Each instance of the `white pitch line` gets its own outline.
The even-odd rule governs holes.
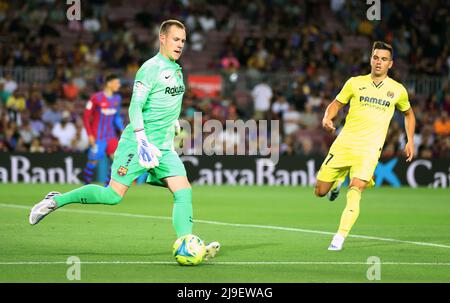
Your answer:
[[[337,262],[332,261],[328,262],[308,261],[232,261],[227,262],[207,262],[206,265],[369,265],[373,265],[373,263],[361,262]],[[173,265],[177,264],[176,262],[164,261],[83,261],[79,262],[73,262],[79,264],[84,265]],[[62,264],[67,265],[67,262],[61,261],[18,261],[14,262],[0,262],[0,265],[58,265]],[[438,263],[416,262],[381,262],[375,264],[386,265],[392,265],[425,266],[450,266],[450,263]]]
[[[247,224],[231,223],[195,219],[194,222],[197,223],[236,227],[253,228],[288,231],[319,234],[328,235],[334,235],[334,232],[330,232],[306,229],[286,227],[266,225]],[[172,220],[172,217],[144,215],[127,213],[82,210],[70,209],[61,209],[57,211],[86,214],[105,215],[114,216],[131,217],[149,219],[168,220]],[[445,248],[450,249],[450,245],[439,244],[426,242],[409,241],[389,238],[385,238],[361,235],[350,234],[348,237],[365,239],[400,243],[411,244],[421,246],[427,246]],[[15,208],[31,210],[30,206],[11,204],[6,204],[0,203],[0,207]]]

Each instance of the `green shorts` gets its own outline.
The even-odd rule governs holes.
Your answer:
[[[146,169],[139,164],[139,157],[137,153],[137,143],[133,141],[123,138],[121,138],[114,154],[114,159],[111,168],[111,178],[115,181],[130,187],[134,180],[147,171]],[[174,176],[187,176],[185,168],[183,163],[176,152],[172,150],[161,150],[162,157],[158,158],[160,165],[152,169],[148,170],[148,176],[146,182],[153,185],[162,186],[166,187],[166,184],[161,180],[167,177]]]

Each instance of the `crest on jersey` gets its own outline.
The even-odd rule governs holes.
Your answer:
[[[394,93],[392,91],[388,91],[387,94],[388,97],[390,98],[394,98]]]
[[[178,70],[176,73],[179,78],[182,78],[182,75],[180,71]]]
[[[124,167],[125,166],[120,166],[118,170],[117,171],[118,175],[121,176],[125,176],[127,174],[128,168]]]

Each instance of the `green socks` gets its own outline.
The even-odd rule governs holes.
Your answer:
[[[59,208],[67,204],[73,203],[92,204],[103,204],[114,205],[119,203],[123,198],[118,194],[110,187],[106,188],[98,185],[89,184],[61,195],[53,197]]]
[[[61,195],[53,197],[59,207],[72,203],[93,204],[103,204],[114,205],[119,203],[123,198],[110,187],[107,188],[93,184],[89,184]],[[192,188],[185,188],[177,191],[173,193],[174,197],[174,201],[172,219],[173,226],[178,237],[192,233],[193,221],[192,192]]]
[[[193,220],[192,193],[192,188],[185,188],[177,191],[173,193],[174,197],[174,201],[172,219],[173,226],[175,230],[178,237],[188,234],[192,234]]]

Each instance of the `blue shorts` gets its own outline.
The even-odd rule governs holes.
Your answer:
[[[96,140],[94,149],[93,147],[89,148],[88,155],[88,160],[91,161],[96,161],[101,159],[105,157],[105,155],[109,155],[107,156],[113,155],[117,147],[118,143],[118,139],[114,137],[110,139]]]

